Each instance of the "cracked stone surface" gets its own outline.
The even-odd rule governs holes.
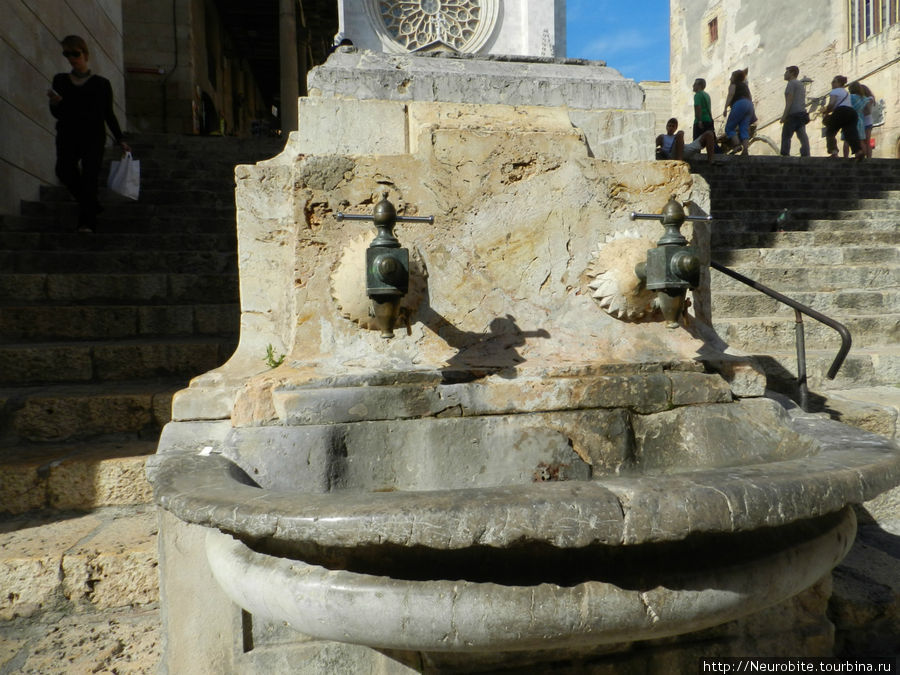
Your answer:
[[[0,534],[0,586],[4,591],[0,598],[0,620],[27,617],[48,611],[79,611],[149,605],[158,602],[157,556],[156,551],[157,517],[154,509],[147,506],[128,509],[107,508],[86,514],[41,515],[26,514],[4,520]]]

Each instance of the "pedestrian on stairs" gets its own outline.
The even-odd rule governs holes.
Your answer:
[[[701,78],[697,78],[694,82],[693,87],[694,97],[693,99],[695,116],[692,130],[693,136],[692,140],[696,140],[702,136],[706,131],[710,131],[714,132],[715,129],[711,111],[711,100],[709,94],[705,91],[706,83],[705,79]]]
[[[864,123],[866,110],[869,106],[869,99],[867,98],[860,82],[854,81],[849,84],[847,88],[850,93],[851,104],[857,113],[857,134],[860,140],[861,147],[864,154],[869,157],[866,145],[866,131]],[[842,133],[843,147],[843,155],[846,159],[849,156],[850,146]]]
[[[57,119],[56,158],[56,175],[79,203],[78,231],[92,232],[96,225],[96,217],[101,209],[98,198],[98,182],[108,126],[124,153],[132,149],[122,140],[123,134],[113,110],[113,96],[111,84],[107,79],[92,73],[88,66],[89,50],[84,39],[76,35],[67,35],[61,42],[64,57],[68,59],[71,71],[53,76],[52,88],[47,91],[51,114]]]
[[[858,161],[864,158],[865,154],[861,146],[857,128],[858,116],[852,105],[850,94],[845,88],[847,83],[847,78],[841,75],[834,77],[831,83],[832,87],[823,118],[825,130],[827,150],[831,158],[839,158],[836,136],[838,131],[843,131],[845,140],[853,150]]]
[[[740,70],[736,70],[731,74],[730,83],[723,114],[727,114],[725,129],[725,135],[732,148],[742,147],[741,156],[745,157],[749,156],[750,127],[756,117],[747,79],[748,69]]]
[[[864,136],[861,140],[867,159],[871,159],[873,149],[871,136],[874,124],[874,119],[873,115],[875,110],[876,101],[873,93],[867,85],[860,83],[863,94],[867,100],[867,104],[864,110],[863,122],[864,132]]]
[[[780,154],[785,157],[790,155],[792,136],[796,133],[797,137],[800,142],[800,156],[805,157],[810,156],[810,145],[805,126],[811,121],[806,108],[806,93],[804,84],[798,78],[800,69],[796,66],[788,66],[785,71],[784,78],[787,82],[784,94],[785,98],[785,107],[781,118],[782,132]]]

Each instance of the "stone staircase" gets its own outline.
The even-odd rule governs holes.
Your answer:
[[[709,167],[698,163],[694,169],[710,183],[714,260],[845,324],[854,338],[851,352],[834,381],[824,377],[840,346],[840,337],[830,327],[804,316],[808,377],[812,405],[838,419],[887,436],[897,435],[897,416],[900,405],[900,163],[889,159],[858,163],[817,158],[752,157],[748,160],[734,159]],[[712,274],[712,310],[715,329],[729,344],[755,356],[767,375],[769,389],[797,398],[794,310],[714,270]]]
[[[130,141],[136,158],[141,160],[142,190],[137,203],[100,192],[105,206],[95,234],[75,233],[77,209],[63,188],[45,187],[38,202],[23,202],[20,214],[0,216],[0,626],[0,672],[154,672],[159,654],[155,536],[156,518],[142,467],[147,455],[154,452],[160,428],[168,421],[172,394],[185,386],[190,378],[224,363],[236,345],[239,323],[233,166],[275,156],[284,144],[281,140],[145,135]]]
[[[834,381],[824,377],[841,344],[835,331],[805,316],[804,320],[811,408],[845,422],[889,437],[900,438],[897,415],[900,410],[900,161],[875,160],[862,163],[816,158],[750,157],[711,166],[699,162],[692,169],[708,180],[711,189],[712,259],[846,324],[854,340],[850,353]],[[846,657],[899,656],[900,633],[900,487],[856,509],[860,527],[852,550],[832,574],[828,616],[834,625],[836,655]],[[712,313],[715,329],[730,345],[752,355],[766,372],[768,388],[797,400],[794,311],[717,271],[711,271]]]

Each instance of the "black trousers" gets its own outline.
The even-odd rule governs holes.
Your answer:
[[[704,132],[709,130],[714,131],[715,129],[713,121],[709,121],[697,122],[695,120],[692,130],[693,136],[692,140],[695,140],[701,136]]]
[[[79,225],[93,226],[99,209],[98,192],[98,182],[104,150],[105,137],[98,139],[86,136],[79,137],[60,133],[56,139],[57,158],[55,170],[57,176],[79,204]]]
[[[857,113],[853,108],[845,106],[840,106],[833,111],[825,124],[826,132],[826,142],[827,150],[830,154],[837,153],[837,145],[836,136],[839,131],[843,131],[845,139],[849,145],[853,153],[859,152],[861,148],[857,127],[857,122],[858,118]]]

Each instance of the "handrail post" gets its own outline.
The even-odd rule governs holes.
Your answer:
[[[804,412],[809,412],[809,396],[806,367],[805,340],[804,325],[801,311],[795,308],[795,338],[797,357],[797,376],[800,400],[799,405]]]
[[[795,332],[798,361],[798,379],[800,403],[801,408],[806,412],[809,404],[805,351],[805,339],[802,318],[804,314],[833,329],[838,333],[841,339],[841,345],[826,375],[826,379],[834,379],[850,350],[852,343],[852,337],[846,326],[827,316],[733,270],[711,259],[710,267],[794,309],[796,318]]]

